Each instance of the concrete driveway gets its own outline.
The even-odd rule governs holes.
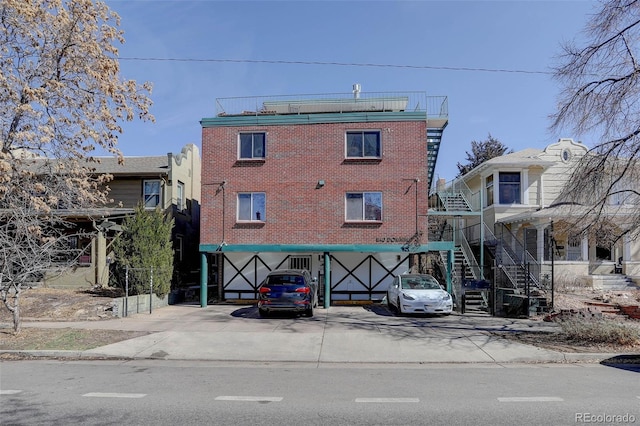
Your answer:
[[[327,309],[317,309],[313,318],[280,315],[268,318],[259,318],[256,306],[219,304],[202,308],[198,305],[182,304],[155,309],[151,314],[144,313],[125,318],[91,322],[33,323],[24,326],[133,330],[151,332],[148,335],[81,352],[79,356],[98,356],[140,359],[201,360],[232,362],[299,362],[323,364],[342,363],[370,363],[385,364],[408,363],[497,363],[520,362],[567,362],[568,354],[521,344],[492,335],[490,331],[553,331],[558,327],[554,324],[526,319],[505,319],[476,314],[441,316],[397,316],[382,305],[352,306],[333,306]]]

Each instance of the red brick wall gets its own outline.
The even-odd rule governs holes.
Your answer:
[[[228,244],[379,244],[389,238],[407,238],[415,234],[416,220],[415,186],[411,179],[418,178],[418,214],[426,214],[427,180],[426,121],[410,122],[340,123],[243,127],[219,127],[203,128],[201,244],[219,244],[223,237],[223,195],[217,182],[225,181],[225,202],[224,239]],[[380,191],[383,199],[382,224],[353,224],[345,222],[345,192]],[[382,160],[363,163],[345,162],[345,131],[375,129],[381,131]],[[266,219],[264,224],[240,224],[236,222],[237,192],[266,192]],[[237,161],[238,132],[267,131],[265,162],[253,163]],[[419,219],[419,229],[426,232],[426,218],[422,215]],[[325,187],[315,189],[319,180],[325,180]]]

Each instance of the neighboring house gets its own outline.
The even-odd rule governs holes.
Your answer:
[[[495,278],[499,286],[523,288],[523,279],[532,287],[549,289],[552,281],[568,285],[599,285],[613,280],[624,285],[628,277],[640,277],[640,244],[627,237],[614,242],[607,236],[592,231],[578,234],[567,225],[575,222],[589,206],[568,205],[559,197],[575,165],[589,150],[586,146],[571,139],[561,139],[543,149],[527,149],[491,159],[451,183],[439,182],[431,198],[432,206],[442,214],[447,213],[446,200],[464,199],[464,208],[458,207],[457,227],[460,231],[459,250],[470,263],[469,270],[474,271],[473,278]],[[605,212],[605,224],[613,229],[625,219],[625,211],[638,206],[618,205],[612,197],[610,207]]]
[[[50,279],[48,284],[53,285],[79,286],[84,285],[107,285],[109,281],[109,263],[114,260],[109,257],[109,246],[112,239],[116,238],[121,223],[126,216],[133,214],[135,208],[141,201],[149,210],[159,207],[174,219],[173,240],[175,254],[173,287],[197,282],[199,265],[198,252],[199,241],[201,160],[197,146],[188,143],[178,154],[169,153],[163,156],[124,157],[124,163],[120,164],[116,157],[99,157],[99,163],[92,165],[96,174],[109,174],[114,178],[108,183],[110,203],[103,208],[84,211],[73,211],[65,212],[66,216],[88,230],[96,231],[96,237],[88,241],[76,241],[76,246],[86,248],[85,255],[81,256],[78,267],[61,276]]]
[[[423,93],[361,93],[359,85],[355,85],[353,94],[252,98],[217,99],[217,116],[202,119],[203,197],[200,248],[202,254],[201,305],[207,304],[209,287],[213,293],[210,298],[231,299],[256,299],[258,286],[269,271],[281,268],[306,268],[318,278],[325,305],[332,301],[381,300],[394,277],[410,268],[411,254],[430,250],[426,235],[427,194],[443,130],[447,123],[447,97],[428,97]]]

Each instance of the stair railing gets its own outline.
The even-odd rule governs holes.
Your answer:
[[[539,262],[527,251],[525,247],[509,229],[503,223],[496,223],[495,225],[500,231],[500,237],[498,242],[501,247],[499,251],[503,256],[507,255],[501,260],[502,266],[510,270],[512,265],[517,266],[524,271],[528,270],[530,284],[536,287],[540,287],[540,279],[541,267]],[[514,278],[517,280],[511,282],[518,288],[521,287],[517,279],[517,272],[515,277],[509,276],[510,279]]]
[[[461,251],[464,256],[464,260],[471,270],[473,276],[476,280],[480,279],[484,279],[483,273],[477,262],[469,244],[462,230],[460,230],[460,237],[459,239]],[[471,259],[475,260],[472,262],[469,260]]]
[[[449,210],[449,200],[462,200],[467,205],[468,209],[467,211],[479,211],[480,207],[480,192],[472,192],[463,179],[457,178],[443,185],[436,187],[435,192],[442,206],[447,210]],[[431,208],[437,208],[434,204]]]

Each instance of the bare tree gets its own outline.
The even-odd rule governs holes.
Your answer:
[[[562,86],[557,112],[552,115],[551,131],[569,130],[576,136],[587,135],[597,140],[589,152],[580,159],[562,195],[564,201],[580,207],[577,223],[582,230],[606,227],[606,223],[616,217],[617,231],[616,239],[625,234],[637,236],[640,225],[640,210],[625,206],[637,205],[640,199],[637,184],[640,180],[640,65],[638,58],[640,43],[640,2],[636,0],[609,0],[602,2],[585,27],[585,45],[578,47],[574,41],[564,44],[563,53],[559,58],[559,64],[554,70],[555,76]]]
[[[135,119],[154,120],[149,113],[151,85],[123,79],[120,74],[117,44],[124,42],[122,31],[118,29],[119,17],[103,3],[89,0],[0,0],[0,293],[6,307],[13,312],[15,332],[20,332],[19,305],[20,292],[40,274],[56,265],[63,267],[72,264],[77,255],[67,242],[78,232],[70,221],[70,212],[103,205],[107,198],[106,176],[95,176],[92,172],[93,153],[97,148],[122,158],[117,143],[121,122]]]

